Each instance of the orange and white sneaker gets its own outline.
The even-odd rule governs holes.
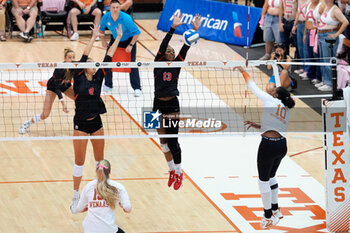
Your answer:
[[[271,218],[267,218],[263,217],[260,223],[260,227],[263,229],[266,229],[272,227],[270,226],[274,226],[278,224],[279,220],[279,218],[278,218],[273,215],[272,214]]]
[[[175,179],[175,170],[171,170],[169,173],[168,187],[171,187],[175,181],[176,177]]]
[[[275,210],[272,211],[272,215],[279,219],[279,220],[283,218],[284,217],[281,212],[280,209],[276,209],[278,210],[273,211]]]
[[[183,177],[183,173],[181,171],[181,174],[179,174],[175,173],[175,179],[174,186],[174,190],[179,190],[182,186]]]

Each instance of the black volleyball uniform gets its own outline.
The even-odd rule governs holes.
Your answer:
[[[177,96],[179,95],[178,86],[178,80],[181,68],[154,68],[154,76],[155,80],[154,84],[155,92],[155,96],[153,106],[153,111],[159,111],[164,114],[178,112],[180,111],[179,102]],[[155,58],[155,61],[166,61],[165,57],[165,53],[169,42],[175,30],[171,27],[169,31],[166,35],[162,42]],[[190,46],[184,44],[180,51],[178,55],[173,61],[184,61],[187,53]],[[170,97],[175,96],[176,97],[168,101],[162,101],[157,98],[164,97]]]
[[[81,131],[91,134],[103,127],[100,115],[106,113],[106,108],[104,103],[100,96],[102,83],[106,73],[103,68],[97,70],[90,82],[86,77],[83,69],[76,70],[74,77],[74,86],[73,86],[75,98],[75,104],[74,129]],[[110,56],[106,55],[103,62],[111,62],[112,58]],[[87,56],[83,55],[79,62],[86,62]],[[91,119],[93,120],[86,120]]]
[[[55,69],[53,74],[51,78],[48,80],[47,85],[47,90],[49,90],[56,93],[56,94],[60,100],[63,99],[62,92],[65,92],[70,86],[71,88],[71,82],[65,82],[65,78],[67,70],[65,69]]]

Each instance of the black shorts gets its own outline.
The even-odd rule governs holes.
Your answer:
[[[99,115],[94,118],[95,119],[89,120],[84,120],[76,119],[76,117],[74,117],[74,130],[78,130],[84,132],[88,134],[92,134],[97,131],[103,127],[102,121],[100,115]]]
[[[268,181],[269,179],[274,177],[282,159],[283,159],[287,152],[287,143],[285,137],[277,138],[268,138],[263,136],[260,145],[259,145],[257,161],[259,177],[260,181]]]
[[[47,83],[47,90],[49,90],[53,92],[56,92],[56,88],[55,84],[56,85],[52,79],[52,82],[50,78]],[[72,86],[71,83],[66,83],[60,86],[60,88],[61,92],[63,93],[69,88]]]
[[[153,110],[151,111],[155,111],[159,110],[159,112],[163,114],[167,114],[171,113],[180,112],[180,108],[178,99],[176,96],[172,99],[167,101],[163,101],[156,98],[154,98],[153,106]]]
[[[86,15],[91,15],[93,11],[97,8],[99,7],[95,4],[96,5],[91,6],[90,12]],[[84,14],[83,9],[82,10],[79,6],[75,6],[72,8],[75,8],[79,10],[81,14]]]

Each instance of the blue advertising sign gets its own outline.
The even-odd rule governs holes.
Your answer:
[[[210,40],[243,46],[247,45],[248,7],[239,5],[214,1],[208,0],[167,0],[159,20],[157,27],[159,30],[168,31],[172,24],[174,13],[179,12],[183,14],[182,22],[186,24],[179,26],[174,33],[182,34],[187,30],[192,28],[192,20],[194,20],[195,15],[198,14],[202,16],[202,24],[198,31],[201,37]],[[253,36],[261,16],[261,8],[251,7],[250,11],[249,38],[249,45],[252,43]]]

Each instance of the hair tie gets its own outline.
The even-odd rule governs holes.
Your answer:
[[[109,168],[101,164],[96,167],[98,168],[107,169]]]

